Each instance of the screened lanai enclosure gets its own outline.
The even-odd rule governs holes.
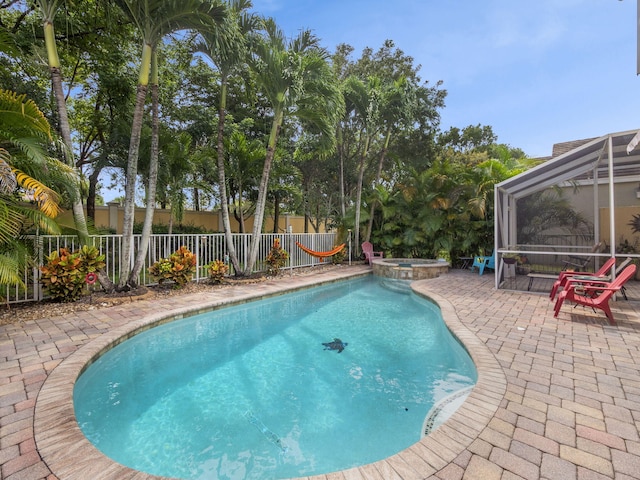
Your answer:
[[[552,157],[534,168],[500,183],[495,186],[495,218],[496,288],[544,291],[561,270],[594,271],[613,255],[619,263],[629,257],[637,263],[640,258],[640,146],[627,151],[638,130],[605,135],[601,137],[555,145]]]

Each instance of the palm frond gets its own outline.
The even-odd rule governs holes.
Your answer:
[[[55,218],[59,214],[61,210],[58,204],[59,198],[58,194],[36,179],[16,169],[13,169],[18,185],[27,191],[29,195],[38,206],[39,210],[47,216],[51,218]]]
[[[0,246],[9,243],[19,235],[23,226],[24,219],[18,210],[14,207],[16,203],[15,198],[4,195],[0,195]]]
[[[226,6],[220,2],[211,0],[206,1],[200,0],[148,0],[144,1],[132,0],[115,0],[115,2],[132,21],[143,35],[145,43],[149,45],[157,45],[164,36],[180,30],[204,30],[214,28],[223,22],[227,13]]]
[[[45,165],[47,156],[41,140],[36,137],[25,137],[21,138],[7,135],[5,144],[9,144],[13,147],[12,152],[12,159],[9,163],[20,168],[27,168],[20,162],[28,162],[40,166]]]
[[[17,187],[17,181],[16,176],[8,162],[10,156],[6,150],[0,148],[0,194],[9,194],[13,192]]]
[[[0,249],[0,286],[5,286],[26,288],[21,273],[25,271],[25,268],[34,264],[32,252],[21,242],[14,238],[7,244],[2,245]]]
[[[16,286],[24,288],[24,283],[21,277],[18,273],[22,271],[21,265],[13,258],[6,254],[0,254],[0,285],[5,286]]]
[[[18,57],[20,52],[16,44],[14,36],[6,29],[2,29],[0,32],[0,52],[4,53],[10,56]]]
[[[60,227],[54,218],[52,218],[44,214],[41,210],[34,208],[30,205],[15,202],[11,207],[15,215],[21,215],[21,234],[28,227],[37,227],[42,234],[57,235],[61,233]]]
[[[0,131],[8,130],[13,132],[22,131],[33,136],[51,138],[51,133],[50,126],[45,116],[33,100],[27,99],[26,94],[21,94],[0,88]],[[11,126],[10,130],[5,127]]]

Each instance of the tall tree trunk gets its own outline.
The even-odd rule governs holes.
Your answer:
[[[326,233],[326,226],[327,226],[330,215],[328,212],[331,212],[332,196],[329,196],[327,207],[325,210],[325,214],[322,222],[324,225],[325,231]],[[316,231],[317,234],[319,231],[319,227]],[[320,224],[320,220],[318,223]]]
[[[142,60],[137,90],[128,157],[125,188],[124,219],[123,225],[122,246],[120,260],[120,276],[118,284],[118,290],[128,290],[132,287],[127,285],[133,264],[133,230],[135,206],[135,196],[138,160],[145,100],[148,88],[151,53],[152,49],[151,45],[145,44],[143,48]]]
[[[343,221],[346,216],[346,202],[345,198],[344,177],[344,149],[342,132],[342,128],[338,124],[337,133],[337,148],[339,156],[339,180],[340,204],[341,214]]]
[[[392,130],[388,129],[386,135],[385,142],[380,155],[378,165],[376,177],[374,183],[377,185],[379,182],[381,177],[383,164],[386,157],[387,152],[390,139],[391,131]],[[377,201],[373,200],[371,206],[368,227],[366,232],[364,241],[369,242],[371,238],[375,209],[377,205]]]
[[[235,214],[236,219],[239,224],[239,233],[246,233],[245,212],[242,204],[243,200],[242,191],[243,193],[243,185],[242,181],[238,181],[238,209],[235,211],[239,212]]]
[[[256,262],[261,239],[262,227],[264,216],[270,171],[275,154],[275,150],[280,129],[284,116],[284,111],[278,108],[274,113],[274,118],[267,149],[265,159],[261,180],[259,185],[258,198],[256,204],[249,256],[245,270],[245,275],[251,275]]]
[[[308,233],[309,217],[309,209],[308,205],[309,191],[310,190],[309,186],[307,182],[305,182],[304,189],[304,233]]]
[[[366,157],[368,152],[369,140],[369,136],[367,135],[362,153],[360,158],[357,185],[357,191],[355,209],[355,223],[354,227],[355,245],[356,251],[360,252],[360,214],[362,199],[363,181],[366,161]]]
[[[240,231],[241,233],[245,233],[247,232],[246,227],[245,217],[245,213],[244,209],[242,205],[242,199],[240,196],[239,201],[239,219]]]
[[[278,233],[279,226],[280,206],[280,197],[278,193],[275,193],[274,196],[275,197],[274,202],[274,221],[272,234],[273,233],[275,234]]]
[[[218,114],[219,118],[217,136],[217,157],[218,183],[223,221],[226,249],[233,267],[235,274],[239,275],[241,271],[234,244],[231,229],[229,209],[226,184],[226,180],[224,160],[224,128],[226,116],[227,77],[224,74],[221,80],[221,89],[220,102]],[[241,222],[241,232],[245,226]]]
[[[145,215],[140,244],[135,261],[134,265],[129,276],[128,283],[131,287],[137,287],[139,283],[139,275],[142,269],[148,250],[156,204],[156,195],[158,171],[159,141],[159,99],[158,101],[159,90],[157,57],[157,53],[155,48],[152,53],[151,64],[151,88],[152,110],[152,125],[150,159],[147,189]]]
[[[235,208],[235,206],[233,210],[234,216],[234,217],[238,223],[239,227],[239,233],[245,233],[244,227],[244,223],[242,213],[242,209],[240,208]]]
[[[87,216],[95,225],[95,206],[97,185],[102,166],[95,165],[93,170],[89,178],[89,185],[87,199]]]
[[[193,190],[193,199],[194,207],[195,211],[200,211],[200,206],[199,189],[196,187],[194,187]]]
[[[59,126],[61,135],[66,148],[65,156],[66,162],[69,166],[73,167],[76,172],[77,176],[76,180],[72,186],[72,208],[75,226],[78,235],[82,244],[88,243],[89,235],[82,202],[81,188],[80,187],[81,175],[75,163],[73,153],[73,146],[71,138],[70,126],[62,83],[62,77],[60,67],[60,63],[55,38],[55,33],[52,19],[46,18],[43,26],[53,93],[55,98],[59,121]]]
[[[319,232],[320,220],[320,208],[318,203],[316,206],[316,208],[315,223],[312,222],[312,224],[314,228],[314,233],[318,233]]]

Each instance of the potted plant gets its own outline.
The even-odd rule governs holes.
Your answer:
[[[440,249],[437,253],[436,257],[438,262],[446,262],[451,263],[451,256],[449,251],[444,249]]]
[[[640,251],[640,247],[639,242],[637,238],[632,242],[627,239],[626,237],[622,236],[616,248],[616,254],[621,256],[625,254],[635,254]],[[639,265],[640,259],[637,258],[633,258],[632,263]],[[640,269],[637,270],[635,278],[636,280],[640,279]],[[621,258],[620,261],[624,261],[624,258]]]
[[[516,273],[520,275],[527,275],[531,270],[528,260],[527,256],[524,254],[510,254],[506,254],[502,257],[505,264],[516,264]]]
[[[517,263],[518,261],[518,255],[516,254],[504,254],[502,257],[503,262],[508,265],[512,265]]]

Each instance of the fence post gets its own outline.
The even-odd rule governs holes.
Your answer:
[[[200,278],[200,266],[201,268],[200,250],[199,245],[200,247],[200,237],[197,233],[195,236],[196,264],[196,283],[198,283]]]
[[[37,266],[33,270],[33,281],[34,297],[39,301],[43,300],[43,293],[40,282],[40,276],[41,272],[39,267],[43,264],[44,257],[43,252],[43,242],[38,230],[36,231],[35,242],[36,252],[38,260]]]

